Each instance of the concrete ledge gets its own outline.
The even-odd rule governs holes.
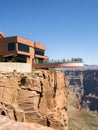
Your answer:
[[[0,71],[3,72],[13,72],[15,69],[17,72],[24,73],[25,72],[30,73],[32,69],[31,68],[31,64],[27,63],[18,63],[12,62],[14,63],[10,62],[0,62]]]

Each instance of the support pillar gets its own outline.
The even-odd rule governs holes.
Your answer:
[[[3,62],[3,55],[0,55],[0,62]]]

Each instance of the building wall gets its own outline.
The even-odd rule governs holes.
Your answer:
[[[28,39],[22,38],[18,36],[17,37],[17,42],[22,43],[29,46],[34,47],[34,42]]]
[[[32,69],[31,68],[31,64],[29,63],[18,63],[4,62],[0,62],[0,72],[13,72],[15,70],[18,72],[22,73],[27,72],[27,73],[31,73]]]
[[[37,48],[39,48],[43,50],[46,50],[46,48],[43,44],[35,43],[34,47]]]
[[[15,51],[10,51],[9,53],[8,48],[8,43],[13,42],[17,42],[17,37],[13,37],[9,38],[0,38],[0,55],[6,55],[10,53],[10,54],[15,53],[17,52]]]
[[[1,36],[0,41],[0,58],[1,56],[0,61],[2,61],[2,56],[7,56],[14,55],[18,54],[27,56],[27,63],[31,63],[32,65],[32,61],[35,61],[35,58],[48,59],[48,57],[46,56],[39,55],[35,55],[35,48],[37,48],[41,49],[45,51],[46,49],[46,47],[42,44],[37,43],[25,38],[22,38],[18,36],[14,36],[10,37],[6,37],[2,38]],[[29,46],[30,52],[27,52],[18,50],[18,43],[23,43],[21,44],[28,45]],[[15,42],[16,44],[16,49],[13,51],[8,51],[8,43],[12,43],[10,42]]]
[[[30,55],[34,56],[32,57],[34,58],[35,51],[34,48],[30,47]]]

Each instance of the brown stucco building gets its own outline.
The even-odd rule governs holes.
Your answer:
[[[44,55],[45,53],[46,47],[42,44],[35,42],[31,40],[27,39],[17,36],[5,37],[3,33],[0,32],[0,62],[19,62],[32,63],[30,64],[38,62],[39,63],[44,63],[42,62],[48,60],[48,57]]]

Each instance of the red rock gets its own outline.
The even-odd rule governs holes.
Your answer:
[[[66,82],[64,73],[58,71],[42,70],[36,70],[32,73],[34,74],[15,74],[15,75],[10,73],[6,74],[1,74],[0,77],[0,111],[1,115],[4,115],[11,119],[22,122],[37,123],[42,124],[40,125],[51,127],[55,129],[56,130],[67,130],[68,128],[67,109],[67,102],[66,95],[67,97],[66,88]],[[26,129],[28,128],[24,128],[24,130]]]

